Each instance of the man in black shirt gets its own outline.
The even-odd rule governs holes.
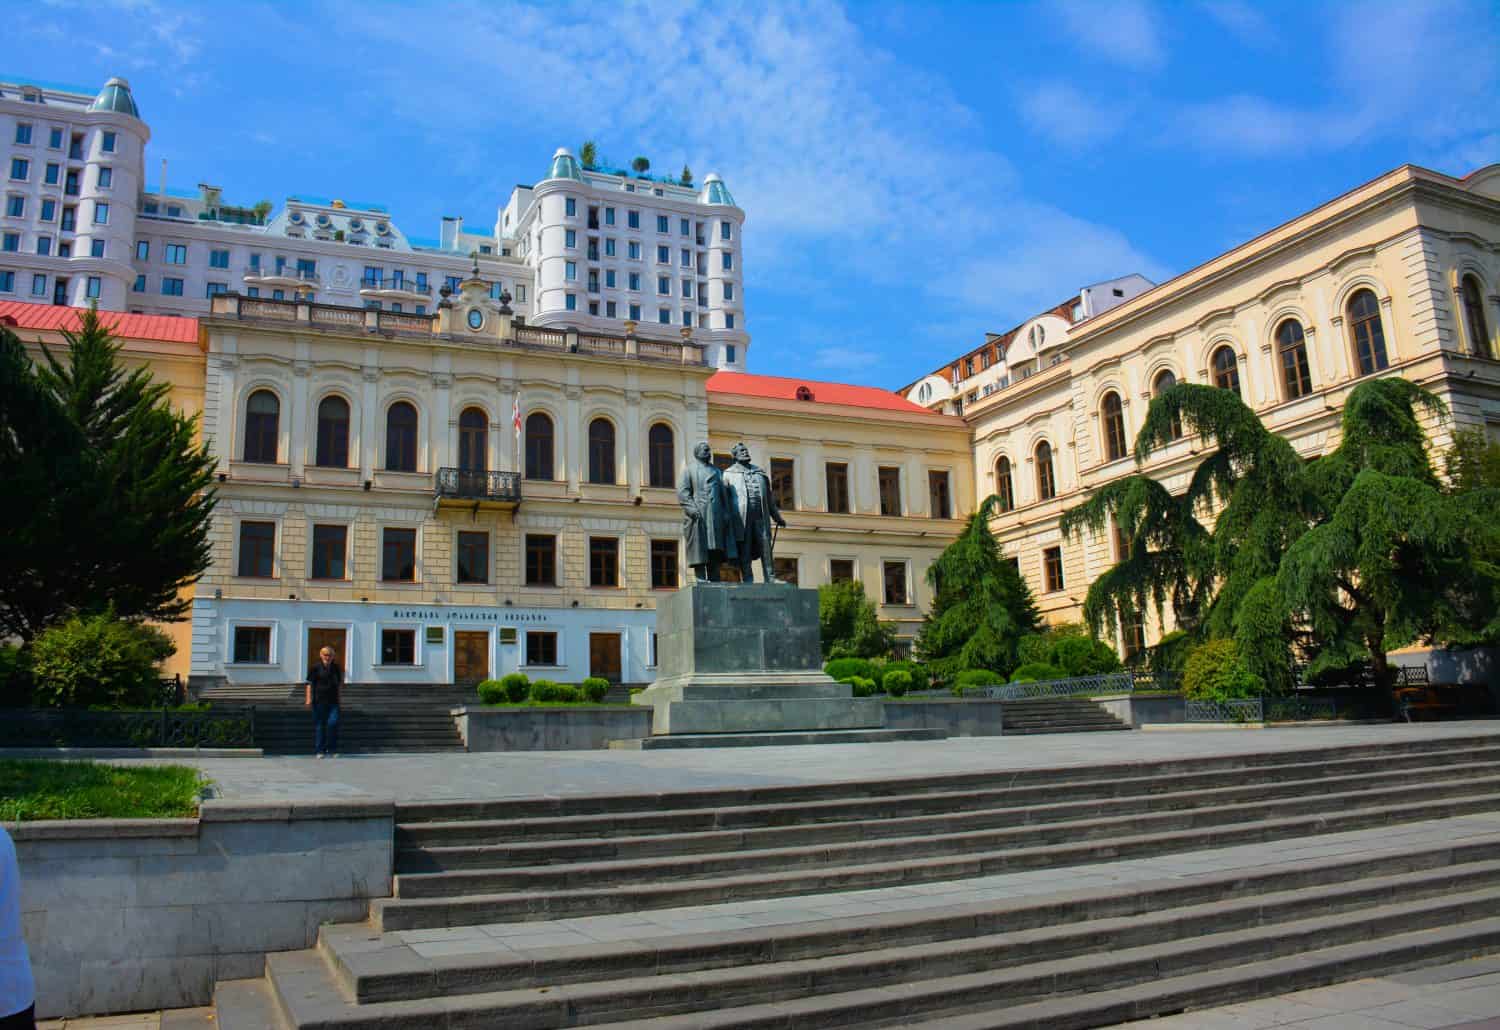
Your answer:
[[[340,691],[343,676],[341,668],[334,659],[334,652],[330,647],[323,647],[320,653],[320,660],[309,668],[307,675],[305,704],[312,707],[315,721],[315,750],[319,760],[335,753],[337,749]]]

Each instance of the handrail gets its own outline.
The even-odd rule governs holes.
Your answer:
[[[436,479],[436,496],[452,498],[519,502],[521,498],[521,478],[519,473],[446,467],[438,471]]]

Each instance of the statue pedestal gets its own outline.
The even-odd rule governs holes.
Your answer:
[[[884,707],[878,699],[854,698],[850,687],[836,682],[822,672],[817,591],[784,584],[695,583],[663,598],[657,604],[657,658],[660,678],[634,698],[634,703],[654,707],[653,734],[661,735],[881,729],[884,724]]]

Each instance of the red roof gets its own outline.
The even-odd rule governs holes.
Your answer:
[[[928,409],[910,402],[900,395],[881,388],[794,378],[777,377],[725,371],[718,371],[707,380],[706,388],[710,393],[831,404],[917,414],[932,415]],[[799,389],[808,392],[799,397]]]
[[[196,318],[100,311],[99,318],[119,338],[191,343],[199,340],[199,326]],[[19,301],[0,301],[0,320],[19,329],[55,331],[76,331],[85,309]]]

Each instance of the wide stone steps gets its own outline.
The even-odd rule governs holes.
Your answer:
[[[514,820],[491,820],[495,805],[454,803],[404,807],[398,811],[396,896],[372,903],[374,925],[390,930],[550,919],[586,913],[628,911],[959,879],[1016,870],[1293,837],[1500,808],[1500,747],[1488,737],[1373,753],[1368,748],[1283,754],[1277,764],[1227,759],[1124,767],[1118,778],[1108,769],[1053,770],[1057,784],[1042,776],[999,788],[995,778],[955,777],[954,789],[875,797],[879,784],[843,785],[847,797],[827,797],[827,784],[803,802],[792,787],[735,807],[733,790],[635,798],[548,799],[519,807]],[[1402,771],[1421,775],[1421,797],[1413,795],[1409,778],[1392,778]],[[674,808],[713,801],[720,807]],[[606,811],[572,813],[585,806]]]
[[[621,1023],[646,1027],[733,1027],[866,1026],[912,1021],[984,1006],[987,1012],[959,1019],[1009,1019],[1025,1005],[1091,1002],[1096,993],[1157,986],[1131,997],[1131,1016],[1173,1011],[1190,977],[1236,969],[1242,975],[1217,981],[1246,998],[1294,988],[1249,970],[1282,959],[1305,958],[1288,968],[1317,970],[1296,982],[1298,987],[1369,974],[1337,949],[1409,966],[1442,961],[1500,947],[1500,834],[1463,844],[1355,859],[1275,866],[1246,874],[1213,874],[1062,894],[706,934],[517,951],[504,948],[423,959],[394,939],[360,927],[324,927],[317,950],[270,956],[266,977],[287,1028],[460,1027],[550,1028]],[[1092,1026],[1115,1021],[1118,1007],[1093,1005],[1082,1021],[973,1023],[977,1026]],[[1220,1000],[1208,986],[1193,985],[1197,1005]]]
[[[704,748],[789,746],[874,743],[944,739],[947,735],[944,729],[911,728],[907,729],[868,729],[775,731],[759,733],[746,732],[738,733],[670,734],[640,738],[611,740],[608,748],[616,750],[654,750]]]
[[[463,751],[463,743],[453,719],[446,711],[413,710],[409,711],[368,709],[341,705],[339,721],[339,751],[344,752],[398,752]],[[255,713],[255,741],[257,746],[271,754],[312,754],[314,739],[313,715],[308,708],[258,708]]]
[[[1116,717],[1097,703],[1085,698],[1040,698],[1003,701],[1001,705],[1001,735],[1014,735],[1129,730],[1132,726]]]

